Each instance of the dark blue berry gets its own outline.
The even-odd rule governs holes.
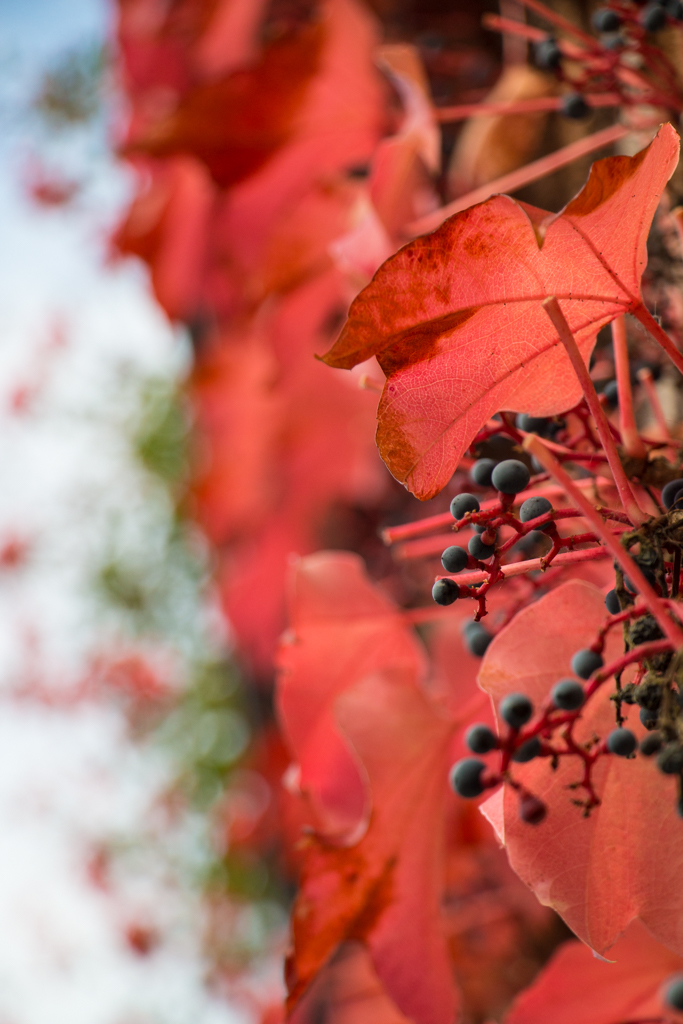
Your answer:
[[[451,786],[459,796],[470,799],[481,795],[485,789],[481,777],[486,768],[483,762],[474,758],[466,758],[456,763],[451,770],[450,777]]]
[[[671,510],[679,511],[683,509],[683,488],[682,490],[677,491],[675,495],[671,506]]]
[[[531,794],[527,794],[520,800],[519,811],[520,818],[526,823],[534,825],[540,824],[546,816],[547,812],[546,805],[539,799]]]
[[[544,417],[534,417],[528,414],[517,414],[516,421],[516,425],[518,429],[527,433],[533,433],[542,434],[547,430],[549,421]]]
[[[675,743],[668,743],[662,750],[657,760],[657,766],[662,773],[673,775],[683,773],[683,747]]]
[[[470,728],[466,734],[465,739],[466,744],[473,753],[480,754],[486,754],[497,748],[498,744],[497,737],[488,726],[481,724],[475,724]]]
[[[601,655],[589,649],[581,649],[573,657],[571,663],[571,670],[578,676],[583,679],[589,679],[592,674],[604,664],[603,659]]]
[[[555,40],[551,38],[534,43],[533,51],[536,64],[541,70],[554,70],[559,67],[561,59],[561,52]]]
[[[471,654],[476,657],[483,657],[493,638],[487,629],[479,623],[471,622],[463,631],[465,644]]]
[[[530,472],[526,465],[519,460],[509,459],[497,464],[492,473],[492,483],[493,487],[505,494],[517,494],[526,488],[530,479]]]
[[[624,757],[628,757],[635,752],[637,745],[637,739],[633,732],[625,728],[617,728],[610,733],[607,738],[606,744],[608,751],[618,756]]]
[[[665,1003],[675,1010],[683,1012],[683,974],[676,974],[667,980],[664,998]]]
[[[518,748],[512,756],[513,761],[519,763],[525,763],[530,761],[540,755],[541,751],[541,744],[538,737],[532,737]]]
[[[583,96],[579,93],[567,93],[562,98],[560,112],[566,118],[579,120],[585,118],[590,112],[590,108]]]
[[[458,520],[464,517],[466,513],[479,511],[480,506],[477,497],[466,492],[464,492],[455,496],[452,500],[450,506],[450,512],[454,519]]]
[[[591,20],[594,28],[599,33],[616,31],[619,27],[621,23],[621,19],[617,12],[608,8],[603,7],[595,10]]]
[[[615,615],[620,613],[622,609],[620,603],[616,590],[612,589],[607,594],[604,599],[606,608],[611,615]]]
[[[666,0],[664,6],[667,13],[674,21],[683,21],[683,3],[679,0]]]
[[[470,471],[471,480],[480,487],[491,487],[491,474],[496,464],[495,460],[488,458],[482,458],[475,462]]]
[[[644,727],[650,731],[657,728],[659,716],[657,711],[655,711],[642,707],[639,713],[640,720]]]
[[[648,582],[652,586],[656,585],[656,575],[652,569],[646,567],[640,566],[641,571]],[[633,594],[638,593],[638,589],[634,582],[628,576],[624,576],[624,586],[626,590]]]
[[[513,693],[505,697],[500,705],[500,713],[502,718],[511,728],[518,729],[524,726],[530,719],[533,713],[533,704],[525,694]]]
[[[446,579],[442,579],[435,582],[432,589],[432,596],[434,601],[440,605],[450,605],[459,597],[459,588],[457,584],[450,580]]]
[[[668,510],[670,509],[677,494],[677,492],[683,488],[683,479],[678,478],[666,484],[661,491],[661,498],[663,506]]]
[[[618,386],[616,380],[611,380],[604,386],[603,391],[604,396],[606,397],[609,405],[613,408],[618,405]]]
[[[663,743],[663,741],[660,733],[656,732],[651,732],[650,734],[642,739],[639,747],[640,753],[644,756],[649,757],[660,751]]]
[[[559,709],[571,711],[578,710],[583,704],[585,700],[585,694],[584,689],[576,680],[565,679],[556,684],[551,693],[551,698],[554,705]]]
[[[649,32],[656,32],[663,28],[666,23],[666,14],[662,7],[657,3],[648,3],[640,12],[639,19],[643,27]]]
[[[466,551],[460,546],[454,545],[446,548],[443,552],[441,558],[442,565],[447,572],[455,574],[463,570],[468,565],[468,557]]]
[[[525,499],[519,510],[519,517],[522,523],[528,522],[542,515],[551,511],[553,507],[550,501],[547,498],[540,496]],[[542,531],[546,530],[553,524],[549,523],[537,527],[536,529]]]
[[[474,534],[470,539],[468,543],[468,551],[473,557],[479,560],[485,560],[491,557],[495,550],[495,545],[489,545],[484,543],[481,539],[480,535]]]

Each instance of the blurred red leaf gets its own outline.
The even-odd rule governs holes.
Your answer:
[[[546,905],[552,906],[579,937],[601,954],[610,948],[633,919],[640,918],[658,940],[683,954],[682,918],[683,894],[679,881],[683,870],[683,823],[676,813],[676,779],[662,775],[649,760],[641,757],[631,760],[606,755],[595,763],[594,784],[602,803],[585,819],[566,787],[581,778],[581,768],[575,758],[563,757],[555,772],[544,757],[514,768],[514,775],[547,804],[548,812],[542,824],[532,827],[519,819],[517,794],[506,785],[481,806],[507,849],[512,867]],[[524,692],[537,704],[546,700],[554,683],[570,672],[571,656],[592,642],[605,618],[603,594],[587,582],[569,581],[522,611],[490,644],[479,675],[479,683],[497,702],[508,692]],[[615,713],[608,684],[589,701],[573,733],[578,742],[587,743],[594,735],[605,736],[615,725]],[[623,651],[622,638],[611,631],[604,656],[607,663]],[[629,728],[643,734],[636,708],[625,705]]]
[[[372,282],[354,301],[343,333],[324,358],[329,365],[348,369],[375,354],[388,377],[379,407],[377,440],[381,455],[394,476],[423,500],[441,491],[479,428],[499,409],[511,409],[544,416],[564,411],[580,399],[580,386],[541,302],[546,296],[557,296],[584,358],[588,360],[599,328],[640,303],[640,279],[645,262],[647,232],[660,195],[678,160],[678,135],[667,123],[648,147],[634,157],[613,157],[594,163],[587,185],[558,216],[499,195],[450,218],[435,232],[408,244],[380,268]]]
[[[660,992],[662,984],[670,975],[683,970],[683,959],[655,941],[641,924],[634,922],[611,950],[609,963],[595,957],[585,945],[571,940],[562,946],[531,987],[522,992],[505,1019],[505,1024],[576,1024],[613,1024],[619,1021],[646,1021],[670,1018],[663,1006]]]

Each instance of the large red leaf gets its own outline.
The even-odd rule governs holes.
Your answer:
[[[519,994],[504,1024],[612,1024],[616,1022],[659,1020],[664,1012],[661,996],[662,983],[671,975],[683,969],[683,960],[655,941],[639,923],[634,922],[610,952],[611,964],[596,958],[585,945],[572,941],[563,945],[532,986]]]
[[[679,137],[666,123],[649,146],[634,157],[612,157],[594,163],[587,185],[559,215],[552,215],[504,196],[495,196],[448,219],[439,229],[408,244],[381,267],[369,285],[354,301],[344,331],[324,359],[332,366],[349,368],[375,354],[388,377],[379,407],[377,439],[381,454],[394,476],[424,500],[441,490],[479,428],[500,408],[546,416],[564,411],[580,398],[580,387],[555,330],[540,303],[548,296],[556,295],[586,361],[590,356],[598,330],[619,314],[638,306],[648,228],[661,193],[677,162]]]
[[[517,795],[506,785],[481,806],[506,847],[512,867],[546,905],[552,906],[580,938],[602,954],[611,947],[633,919],[640,918],[656,938],[683,955],[683,822],[676,813],[676,781],[659,773],[652,762],[640,756],[632,760],[605,756],[596,763],[593,779],[602,802],[586,819],[571,801],[574,794],[565,787],[580,778],[581,770],[576,759],[564,757],[555,773],[546,758],[513,767],[515,776],[548,804],[545,822],[533,827],[519,820]],[[537,705],[546,699],[553,684],[569,673],[572,654],[592,642],[605,616],[602,593],[583,581],[569,581],[524,610],[490,644],[478,680],[497,702],[508,692],[525,692]],[[589,703],[574,734],[580,742],[587,742],[596,734],[603,737],[616,725],[609,683]],[[604,656],[607,661],[619,656],[622,641],[613,631]],[[636,707],[628,709],[628,727],[642,734]]]
[[[299,560],[293,575],[289,605],[291,630],[281,646],[279,656],[278,708],[285,736],[296,762],[299,787],[311,802],[319,830],[340,840],[343,833],[352,834],[365,823],[365,783],[355,755],[337,726],[336,701],[340,694],[367,676],[380,670],[402,669],[416,677],[426,672],[425,656],[414,633],[396,607],[366,578],[361,558],[348,553],[324,552]]]
[[[448,749],[453,727],[418,688],[413,672],[394,670],[368,677],[338,698],[336,708],[339,724],[351,742],[367,775],[372,798],[372,817],[366,835],[352,847],[336,847],[315,834],[304,841],[301,887],[292,918],[294,949],[286,968],[292,1006],[342,940],[359,939],[369,947],[377,974],[400,1011],[419,1024],[452,1024],[455,1008],[455,991],[440,910],[443,881],[442,855]]]

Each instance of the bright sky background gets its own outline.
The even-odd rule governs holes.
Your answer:
[[[57,686],[74,672],[82,655],[96,644],[98,625],[86,592],[87,574],[105,524],[113,515],[129,515],[134,533],[138,482],[129,464],[120,426],[125,420],[125,390],[118,392],[122,363],[135,375],[181,375],[186,361],[185,346],[150,300],[144,270],[132,263],[104,267],[105,239],[132,186],[129,177],[112,163],[97,132],[62,144],[45,143],[46,150],[65,166],[89,171],[90,184],[73,210],[39,211],[25,197],[19,180],[31,153],[44,150],[39,130],[25,111],[41,72],[61,50],[104,37],[109,11],[105,0],[0,0],[0,545],[9,534],[25,535],[33,546],[28,566],[15,573],[0,571],[0,1024],[223,1024],[237,1019],[224,1005],[212,1001],[202,985],[202,965],[198,950],[199,910],[190,893],[167,882],[164,864],[141,854],[140,868],[119,905],[88,883],[85,866],[93,843],[111,837],[133,838],[153,829],[148,808],[168,769],[161,755],[140,752],[127,741],[123,719],[114,709],[90,706],[66,712],[6,697],[31,665],[45,682]],[[165,937],[159,950],[146,959],[133,956],[122,939],[122,930],[132,915],[161,925]],[[12,413],[9,400],[17,388],[38,386],[25,414]],[[168,858],[193,859],[193,836],[180,836]],[[68,341],[62,351],[49,350],[56,323]]]

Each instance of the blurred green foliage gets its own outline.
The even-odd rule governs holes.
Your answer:
[[[88,122],[94,119],[100,111],[103,95],[102,81],[107,62],[105,49],[100,45],[90,45],[62,54],[57,63],[43,75],[42,82],[33,102],[33,107],[50,128],[61,129]]]

